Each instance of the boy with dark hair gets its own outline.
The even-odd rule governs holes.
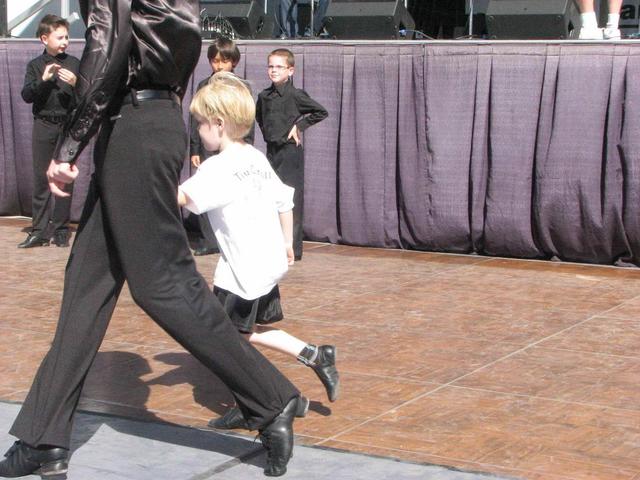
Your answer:
[[[208,84],[211,78],[214,74],[222,71],[233,72],[240,60],[241,56],[239,49],[233,40],[225,37],[218,37],[212,41],[207,50],[207,56],[212,72],[209,76],[199,82],[196,91],[198,91]],[[190,118],[190,152],[191,162],[194,167],[199,167],[202,161],[211,156],[214,152],[208,152],[205,148],[198,132],[198,123],[191,113]]]
[[[39,56],[30,61],[27,65],[24,84],[21,94],[25,102],[33,104],[32,110],[34,118],[32,134],[33,178],[32,211],[32,227],[26,240],[19,244],[17,248],[29,248],[49,245],[51,236],[55,245],[66,248],[69,244],[69,216],[71,197],[56,198],[50,193],[46,172],[63,125],[73,101],[73,89],[75,85],[79,62],[77,58],[65,53],[69,43],[68,32],[68,21],[55,15],[49,14],[42,18],[37,30],[37,36],[45,47],[45,51]]]
[[[216,37],[209,46],[207,52],[207,57],[213,73],[198,83],[196,91],[198,91],[208,84],[214,74],[220,72],[233,72],[241,57],[240,51],[234,41],[226,37]],[[192,253],[196,256],[208,255],[218,252],[217,243],[206,215],[201,215],[197,217],[201,236],[197,240],[196,247]],[[215,153],[206,150],[198,132],[198,121],[190,114],[190,158],[193,166],[199,168],[202,162]],[[252,145],[254,137],[254,131],[253,126],[244,140]]]
[[[329,114],[324,107],[310,97],[304,90],[294,87],[292,77],[294,73],[295,59],[293,53],[287,49],[276,49],[268,56],[268,75],[273,84],[259,94],[256,107],[256,118],[267,146],[267,158],[283,183],[295,188],[293,216],[293,248],[296,261],[302,259],[304,166],[304,153],[299,134],[311,126],[326,118]]]

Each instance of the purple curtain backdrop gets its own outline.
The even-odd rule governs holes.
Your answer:
[[[240,42],[242,60],[235,72],[248,79],[256,93],[267,86],[266,55],[277,46],[288,46],[296,55],[295,83],[328,109],[330,117],[305,133],[305,233],[308,239],[334,243],[532,258],[548,258],[595,263],[638,262],[640,247],[640,137],[640,82],[640,44],[585,45],[566,43],[322,43]],[[30,215],[31,167],[31,108],[20,99],[25,64],[42,50],[36,41],[0,41],[0,115],[2,142],[0,162],[0,215]],[[90,148],[81,157],[82,176],[76,184],[72,217],[79,218],[91,171]],[[210,73],[205,46],[191,88]],[[72,43],[71,52],[80,56],[82,43]],[[264,151],[264,143],[258,130],[255,145]],[[185,161],[184,177],[192,171]]]

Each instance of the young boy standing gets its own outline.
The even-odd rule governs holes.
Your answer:
[[[197,91],[204,87],[215,73],[222,72],[229,72],[233,73],[241,58],[240,52],[234,41],[225,37],[216,37],[209,46],[207,52],[207,57],[213,73],[201,81],[197,87]],[[215,153],[210,151],[205,148],[198,132],[198,123],[192,114],[190,120],[190,158],[193,166],[199,168],[202,162]],[[206,215],[200,215],[198,219],[201,235],[197,246],[192,253],[196,256],[206,255],[218,252],[216,240]],[[245,138],[246,143],[253,144],[254,131],[253,126]]]
[[[335,366],[336,348],[331,345],[317,346],[308,344],[285,332],[266,326],[283,319],[278,283],[294,260],[293,242],[293,188],[286,186],[278,177],[263,154],[242,139],[254,123],[255,106],[249,89],[243,81],[231,73],[216,73],[210,83],[197,92],[189,109],[199,122],[199,131],[206,149],[221,152],[208,159],[193,176],[179,187],[178,203],[196,214],[207,212],[220,248],[221,255],[214,277],[214,291],[234,324],[249,341],[290,355],[312,368],[324,385],[330,401],[336,401],[339,391],[339,376]],[[244,426],[244,420],[239,409],[232,409],[222,418],[210,424],[219,428],[235,428]],[[303,416],[309,401],[305,401],[298,414]]]
[[[310,98],[304,90],[294,87],[292,79],[294,72],[295,61],[293,53],[286,49],[276,49],[268,56],[268,75],[273,84],[259,94],[256,107],[256,118],[267,146],[267,157],[271,165],[282,181],[295,189],[293,217],[293,247],[295,259],[302,259],[304,167],[304,154],[300,137],[300,133],[329,116],[327,111],[317,102]]]
[[[71,197],[55,198],[50,191],[46,173],[63,125],[73,101],[73,92],[80,61],[75,57],[64,53],[69,45],[68,22],[64,19],[55,15],[46,15],[41,20],[36,33],[46,49],[43,53],[29,62],[26,71],[24,84],[21,94],[25,102],[33,104],[32,110],[34,118],[32,137],[33,163],[32,228],[26,239],[17,248],[29,248],[49,245],[51,236],[55,245],[66,248],[69,244],[69,217]]]

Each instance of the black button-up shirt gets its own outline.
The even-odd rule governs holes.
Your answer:
[[[256,107],[256,118],[266,142],[271,144],[282,145],[288,143],[295,143],[294,139],[288,140],[287,136],[295,124],[300,132],[326,118],[329,114],[320,104],[312,99],[304,90],[294,87],[292,81],[288,80],[284,84],[277,86],[273,84],[259,94]]]
[[[54,63],[61,65],[76,75],[78,74],[79,60],[75,57],[65,53],[54,56],[50,55],[45,49],[44,53],[30,61],[27,65],[23,88],[20,94],[25,102],[33,104],[32,109],[34,116],[51,117],[61,117],[67,114],[68,109],[72,107],[73,97],[73,87],[60,79],[55,75],[51,80],[43,81],[42,77],[47,65]]]
[[[54,159],[70,162],[74,161],[98,129],[100,122],[110,113],[110,107],[121,100],[124,93],[129,89],[170,89],[183,98],[190,77],[199,59],[201,48],[199,5],[198,0],[173,0],[169,2],[162,0],[80,0],[80,10],[87,26],[86,43],[80,64],[76,93],[78,104],[65,126],[63,135],[54,152]]]

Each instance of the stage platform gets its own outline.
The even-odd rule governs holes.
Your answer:
[[[235,72],[249,81],[256,93],[268,85],[266,67],[268,52],[277,47],[289,47],[297,57],[294,81],[328,109],[329,118],[305,132],[305,234],[311,240],[339,244],[613,264],[638,264],[640,248],[640,105],[640,42],[634,41],[609,42],[547,41],[421,41],[359,41],[239,42],[242,58]],[[5,41],[0,42],[0,123],[3,132],[0,153],[0,215],[29,214],[31,189],[31,110],[20,98],[26,62],[43,50],[37,41]],[[82,173],[76,184],[72,215],[78,219],[91,174],[90,148],[79,161]],[[191,87],[210,74],[204,47]],[[83,42],[73,42],[70,52],[80,54]],[[192,173],[185,157],[184,178]],[[255,146],[265,149],[258,132]],[[190,95],[185,96],[185,118]]]
[[[279,354],[264,352],[312,400],[309,414],[294,425],[298,447],[290,478],[328,478],[322,473],[337,472],[333,478],[477,479],[483,474],[534,480],[640,480],[640,272],[634,269],[550,262],[353,247],[307,242],[303,261],[296,263],[280,287],[286,318],[281,327],[308,341],[337,344],[343,396],[331,404],[311,370]],[[204,470],[209,461],[213,470],[194,478],[258,478],[261,474],[259,460],[234,460],[251,450],[246,442],[225,443],[213,432],[210,448],[202,431],[210,418],[223,414],[231,398],[222,385],[165,334],[133,302],[125,288],[104,343],[86,383],[80,406],[85,413],[73,438],[79,448],[76,466],[83,473],[96,454],[107,466],[119,440],[131,446],[131,458],[156,462],[157,457],[140,454],[148,449],[169,452],[164,459],[168,473],[187,457]],[[64,266],[70,249],[51,247],[17,250],[29,220],[4,218],[0,220],[0,256],[4,261],[0,285],[0,401],[21,402],[53,335],[60,300]],[[340,457],[340,451],[411,463],[406,465],[379,464],[379,476],[371,475],[367,457]],[[217,257],[197,257],[198,269],[210,280]],[[417,465],[455,468],[478,476],[444,476],[455,472],[413,468]],[[0,425],[5,429],[15,411],[1,407]],[[147,429],[128,419],[166,425]],[[103,478],[147,479],[141,473]],[[197,428],[190,434],[167,427]],[[334,469],[337,461],[351,476]],[[112,458],[121,465],[130,465],[129,460]],[[104,441],[106,453],[96,450]],[[163,471],[155,462],[153,472]]]

